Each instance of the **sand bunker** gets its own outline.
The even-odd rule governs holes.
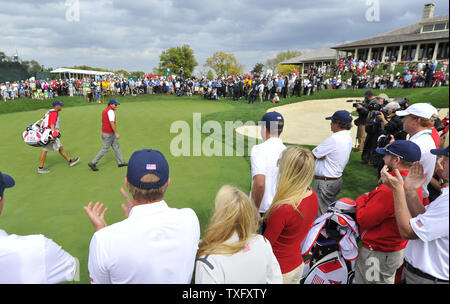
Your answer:
[[[305,145],[318,145],[331,135],[330,121],[325,120],[325,118],[331,116],[338,110],[346,110],[351,113],[356,110],[348,100],[355,99],[353,96],[348,98],[343,98],[320,100],[311,100],[272,108],[268,111],[276,111],[282,114],[285,119],[285,127],[281,137],[285,143]],[[258,126],[251,127],[245,126],[235,129],[239,133],[251,137],[261,138],[260,134],[260,130]],[[353,125],[352,132],[352,136],[354,140],[354,145],[356,142],[356,135],[357,127]],[[442,109],[439,116],[442,118],[446,116],[448,109]]]

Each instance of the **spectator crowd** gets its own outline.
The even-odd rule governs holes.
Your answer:
[[[285,75],[280,74],[274,75],[270,71],[265,74],[239,75],[209,79],[205,76],[198,78],[194,77],[185,79],[184,75],[158,76],[151,74],[141,77],[129,78],[110,77],[90,79],[28,80],[0,83],[0,96],[3,101],[12,100],[23,97],[32,98],[36,100],[49,99],[59,96],[86,96],[90,102],[100,101],[103,96],[118,95],[163,94],[181,96],[203,95],[206,99],[217,100],[221,98],[229,98],[235,100],[244,99],[251,103],[268,101],[279,102],[281,98],[304,95],[308,96],[322,90],[417,88],[445,86],[449,86],[448,62],[444,61],[439,69],[437,61],[424,61],[414,64],[402,63],[402,71],[395,72],[398,65],[394,60],[385,62],[356,60],[343,58],[334,66],[326,65],[308,67],[302,76],[295,72],[291,72]]]

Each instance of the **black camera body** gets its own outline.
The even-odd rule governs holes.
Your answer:
[[[398,102],[400,106],[401,110],[404,110],[408,108],[410,104],[410,102],[408,98],[395,98],[394,101]]]
[[[379,104],[375,103],[370,103],[368,107],[368,110],[372,112],[380,112],[382,110],[383,106]],[[378,113],[377,115],[379,115]]]
[[[380,111],[375,111],[373,112],[375,116],[380,116],[378,115],[384,114]]]

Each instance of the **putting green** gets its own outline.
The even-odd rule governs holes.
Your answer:
[[[26,146],[20,137],[26,125],[37,120],[44,114],[45,110],[0,115],[0,122],[2,129],[0,136],[0,170],[14,177],[17,186],[5,192],[5,207],[0,219],[0,228],[11,234],[25,235],[32,234],[42,234],[52,239],[80,261],[80,283],[89,283],[87,264],[90,239],[95,231],[83,209],[90,201],[100,201],[109,208],[106,218],[108,225],[123,220],[123,213],[120,206],[123,202],[120,192],[120,187],[124,187],[126,168],[119,169],[112,149],[98,164],[100,172],[92,172],[87,165],[100,149],[102,144],[100,136],[102,105],[66,108],[60,114],[61,126],[62,144],[71,157],[81,157],[81,162],[71,169],[57,151],[49,153],[45,166],[53,171],[47,175],[38,175],[37,171],[40,149]],[[192,128],[192,114],[196,112],[204,115],[231,110],[233,105],[199,100],[194,102],[175,98],[171,100],[156,100],[129,103],[123,102],[117,113],[121,147],[125,160],[129,158],[134,151],[146,148],[158,149],[166,155],[171,168],[171,184],[165,198],[170,206],[180,208],[188,207],[194,209],[198,216],[203,230],[209,220],[216,192],[223,184],[234,184],[247,193],[250,189],[250,169],[245,157],[173,157],[170,152],[170,142],[178,134],[170,134],[170,127],[173,122],[179,120],[187,121]]]

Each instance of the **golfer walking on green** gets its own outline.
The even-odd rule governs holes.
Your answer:
[[[100,171],[96,166],[99,161],[108,151],[112,147],[115,153],[118,163],[119,168],[128,166],[128,164],[124,162],[119,143],[120,136],[117,130],[117,125],[115,112],[117,108],[120,104],[114,99],[111,99],[109,103],[107,108],[102,112],[102,139],[104,143],[101,151],[97,155],[92,162],[87,165],[94,171]]]

